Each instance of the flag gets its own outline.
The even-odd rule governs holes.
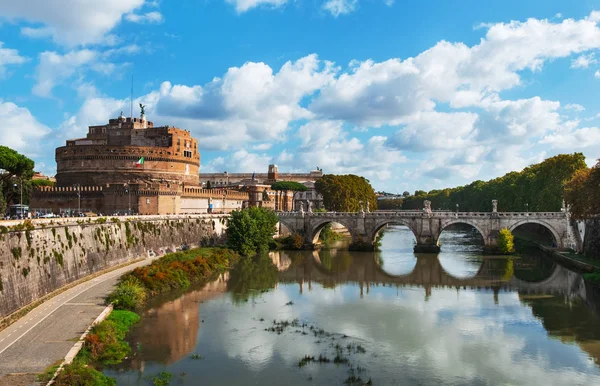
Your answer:
[[[137,161],[136,166],[137,167],[142,167],[144,163],[144,157],[142,157]]]

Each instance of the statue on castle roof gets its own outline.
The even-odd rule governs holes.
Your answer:
[[[141,103],[139,103],[139,105],[141,109],[141,115],[144,116],[145,114],[145,108],[146,106]]]

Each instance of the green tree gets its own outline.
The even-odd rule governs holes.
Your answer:
[[[24,203],[28,202],[29,182],[33,175],[34,161],[10,148],[4,146],[0,146],[0,190],[4,198],[4,202],[8,205],[19,201],[14,199],[18,193],[20,200],[20,192],[21,182],[23,182],[23,193]],[[18,187],[13,186],[17,183]]]
[[[565,201],[570,205],[570,211],[574,218],[579,219],[598,215],[600,212],[600,159],[594,167],[579,170],[574,174],[572,179],[565,184]]]
[[[404,191],[402,195],[404,197],[408,197],[410,196],[410,192],[406,191]]]
[[[212,189],[212,185],[210,180],[208,181],[207,181],[206,185],[206,189]]]
[[[252,207],[232,212],[228,222],[227,233],[227,246],[245,256],[253,255],[259,252],[268,250],[268,246],[276,232],[276,225],[278,222],[278,217],[272,210],[265,208]]]
[[[396,198],[398,199],[384,199],[378,200],[378,209],[383,210],[398,210],[402,209],[402,205],[403,201],[404,200]]]
[[[417,190],[414,196],[404,197],[403,209],[419,209],[423,207],[423,200],[430,200],[433,209],[455,210],[458,203],[460,211],[491,211],[491,200],[498,199],[498,211],[505,211],[559,211],[562,206],[562,200],[565,194],[565,183],[573,178],[577,171],[586,169],[585,158],[581,152],[572,154],[562,154],[547,159],[540,163],[532,165],[519,172],[511,172],[500,177],[487,181],[475,181],[467,185],[439,190],[433,190],[427,193],[421,190]]]
[[[373,189],[369,181],[363,177],[352,175],[333,175],[327,174],[315,182],[315,190],[322,195],[324,206],[329,210],[343,212],[356,212],[360,210],[362,201],[363,209],[368,201],[370,210],[377,210],[377,198]]]
[[[505,254],[509,254],[514,252],[514,238],[512,232],[506,228],[502,228],[499,232],[497,243],[498,248],[501,253]]]

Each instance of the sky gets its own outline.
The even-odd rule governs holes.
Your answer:
[[[480,179],[485,181],[561,153],[583,152],[590,166],[600,157],[600,1],[510,0],[499,2],[428,0],[295,0],[0,0],[0,142],[34,159],[37,170],[52,176],[55,172],[54,150],[68,139],[86,136],[87,126],[103,124],[123,111],[129,117],[133,76],[133,116],[140,116],[139,102],[145,104],[147,118],[158,125],[170,125],[190,130],[199,142],[202,172],[266,172],[270,163],[278,164],[280,172],[305,172],[320,167],[324,173],[365,175],[376,189],[396,193],[456,186]]]

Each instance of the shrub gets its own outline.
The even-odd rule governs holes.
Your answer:
[[[497,243],[498,248],[501,253],[505,254],[509,254],[514,252],[514,238],[512,232],[506,228],[502,228],[499,232]]]
[[[118,310],[112,312],[106,320],[94,326],[86,337],[85,346],[89,352],[92,360],[100,362],[104,364],[115,364],[119,363],[129,354],[130,350],[129,344],[123,340],[131,326],[141,319],[137,314],[127,311]]]
[[[75,361],[70,365],[66,365],[55,380],[55,385],[60,386],[87,386],[91,385],[96,386],[115,386],[116,382],[114,379],[104,375],[92,367],[86,365],[80,361]]]
[[[107,296],[106,301],[108,303],[112,303],[115,309],[120,310],[132,310],[144,304],[147,296],[145,288],[138,278],[127,275],[121,280],[116,289]]]

